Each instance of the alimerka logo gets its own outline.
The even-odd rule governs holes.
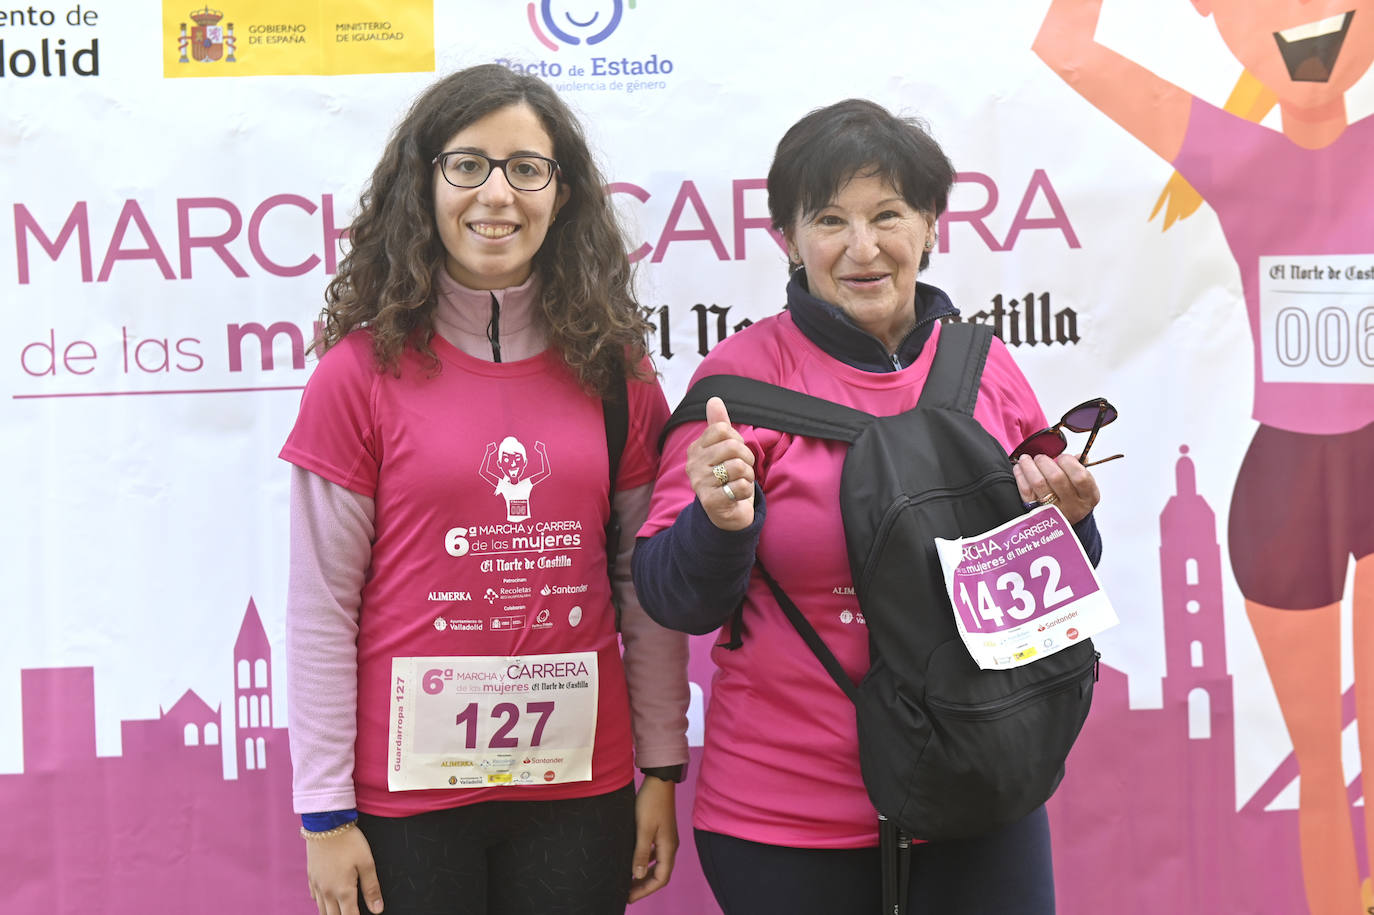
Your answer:
[[[527,7],[528,20],[533,33],[542,44],[554,52],[560,49],[554,38],[566,45],[595,45],[609,37],[619,25],[623,14],[623,0],[585,0],[579,3],[574,0],[541,0],[537,3],[532,0]],[[635,0],[630,0],[629,7],[635,9]]]
[[[228,63],[237,62],[235,55],[236,42],[232,21],[220,26],[224,12],[206,7],[200,10],[190,12],[189,17],[196,23],[188,35],[186,22],[180,23],[177,43],[179,54],[178,62],[183,64],[191,62],[210,63],[222,60]]]

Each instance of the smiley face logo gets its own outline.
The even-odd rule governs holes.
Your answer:
[[[528,3],[527,10],[530,27],[539,41],[551,50],[558,50],[557,39],[568,45],[595,45],[607,38],[619,26],[623,13],[623,0],[540,0]],[[635,0],[630,0],[630,9],[635,8]]]

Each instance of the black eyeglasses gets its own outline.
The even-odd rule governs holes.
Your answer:
[[[1009,456],[1013,462],[1023,455],[1035,456],[1042,454],[1054,459],[1067,448],[1067,440],[1062,429],[1067,428],[1076,432],[1089,432],[1090,436],[1078,459],[1086,467],[1122,458],[1125,454],[1117,454],[1100,460],[1089,462],[1086,457],[1101,427],[1116,420],[1119,412],[1106,400],[1100,397],[1085,402],[1068,410],[1059,422],[1026,438]]]
[[[525,191],[538,191],[544,189],[560,171],[556,160],[538,155],[520,155],[502,159],[494,159],[478,153],[465,151],[450,151],[441,153],[432,160],[431,165],[438,165],[445,180],[454,187],[469,189],[482,186],[495,168],[502,170],[508,183],[515,189]]]

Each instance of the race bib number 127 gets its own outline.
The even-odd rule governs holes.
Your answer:
[[[387,782],[391,790],[534,785],[590,780],[598,701],[597,657],[594,651],[563,654],[510,657],[413,657],[393,659]]]

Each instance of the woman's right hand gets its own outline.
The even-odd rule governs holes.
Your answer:
[[[355,827],[328,838],[307,840],[307,871],[311,894],[317,906],[318,915],[360,915],[357,903],[360,886],[369,911],[375,915],[383,912],[383,902],[370,845],[361,831]]]
[[[754,521],[754,456],[739,433],[730,424],[727,408],[719,397],[711,397],[706,404],[707,425],[701,436],[689,446],[685,469],[697,498],[713,524],[724,530],[738,530],[748,527]],[[714,472],[717,466],[724,468],[725,482]]]

